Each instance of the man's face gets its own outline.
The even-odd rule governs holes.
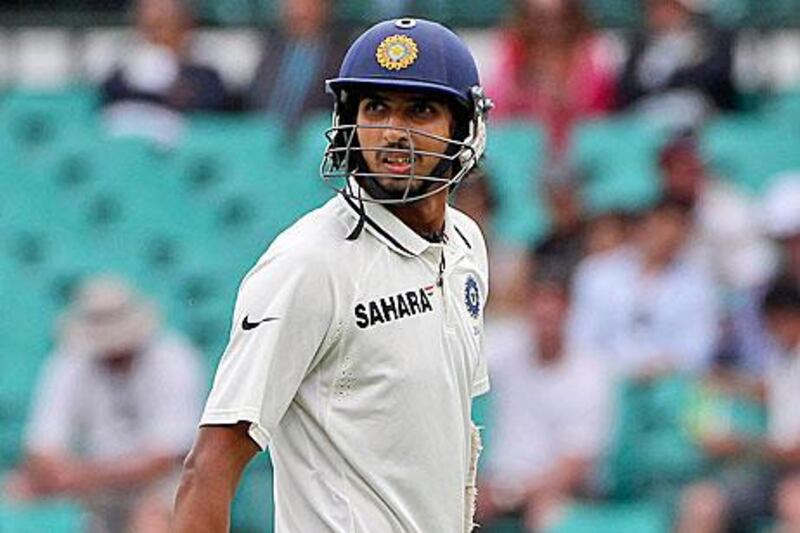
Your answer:
[[[665,208],[648,213],[639,227],[639,243],[642,250],[648,258],[660,262],[669,262],[679,253],[687,239],[687,233],[691,231],[691,225],[687,214],[675,208]]]
[[[155,44],[170,46],[179,41],[188,29],[189,23],[189,18],[188,14],[179,1],[171,0],[140,0],[137,12],[137,20],[139,29],[149,41]]]
[[[569,306],[568,297],[564,289],[553,284],[538,282],[533,285],[530,299],[529,312],[531,323],[541,340],[558,339],[563,335],[564,327],[568,314]]]
[[[776,310],[767,314],[766,321],[768,329],[773,337],[785,350],[790,351],[794,350],[800,343],[800,312],[785,310]]]
[[[663,183],[665,191],[671,196],[692,203],[696,201],[705,177],[705,168],[699,154],[693,149],[682,149],[675,151],[662,162]]]
[[[327,22],[329,11],[329,0],[284,0],[281,7],[281,11],[284,27],[290,35],[298,37],[311,37],[319,35],[323,30]]]
[[[788,276],[796,278],[800,282],[800,233],[778,240],[784,256],[785,266]]]
[[[370,128],[357,128],[358,144],[364,150],[362,154],[370,173],[393,174],[401,178],[379,177],[376,182],[386,191],[392,193],[403,193],[408,185],[407,179],[401,176],[413,174],[419,176],[430,176],[442,157],[417,155],[413,162],[411,156],[412,142],[415,152],[445,153],[448,143],[417,133],[410,133],[407,128],[450,139],[453,133],[454,119],[451,108],[445,103],[426,94],[391,91],[381,91],[363,97],[359,103],[356,122],[360,126],[370,126]],[[409,189],[410,195],[419,192],[425,185],[425,181],[413,180]],[[385,151],[388,148],[402,149],[402,152]]]
[[[649,0],[647,3],[646,17],[649,28],[655,32],[669,32],[689,26],[691,22],[691,14],[678,0]]]

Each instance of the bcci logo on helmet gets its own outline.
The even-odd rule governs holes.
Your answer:
[[[411,38],[405,35],[396,34],[385,38],[379,45],[376,51],[376,57],[379,64],[384,68],[388,70],[399,70],[407,68],[415,62],[418,56],[418,47],[416,42]]]

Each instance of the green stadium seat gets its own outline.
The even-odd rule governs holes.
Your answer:
[[[370,0],[340,0],[334,11],[334,16],[347,21],[362,21],[367,23],[378,20],[379,13],[377,3]]]
[[[590,212],[598,213],[610,210],[636,210],[652,201],[659,190],[659,178],[656,164],[658,151],[666,139],[666,132],[656,125],[633,115],[623,115],[586,122],[578,126],[574,134],[572,164],[585,177],[584,200]]]
[[[750,0],[750,7],[746,21],[750,25],[765,27],[784,27],[788,25],[796,25],[800,20],[800,1],[796,0]]]
[[[186,255],[186,248],[201,247],[208,239],[210,220],[207,210],[194,208],[177,180],[168,174],[167,156],[142,139],[101,139],[64,144],[39,165],[32,181],[41,189],[50,189],[60,207],[58,215],[68,217],[68,227],[84,241],[86,246],[95,251],[106,268],[130,275],[150,268],[159,274]]]
[[[502,240],[525,246],[543,236],[547,223],[545,212],[537,189],[544,155],[544,135],[541,129],[529,123],[511,123],[491,128],[488,138],[487,155],[484,163],[499,203],[496,219],[496,229]]]
[[[526,533],[526,529],[521,519],[514,517],[505,517],[498,519],[487,526],[481,525],[480,529],[481,533]]]
[[[578,503],[571,506],[563,520],[553,527],[546,529],[546,533],[591,533],[602,532],[625,533],[666,533],[671,530],[668,515],[663,508],[652,504],[584,504]]]
[[[769,115],[724,116],[710,124],[702,134],[702,145],[704,153],[717,173],[722,177],[729,179],[751,192],[761,192],[778,173],[800,169],[800,129],[791,120]]]
[[[21,457],[21,441],[32,390],[41,363],[49,348],[50,328],[52,316],[42,305],[41,291],[37,291],[35,287],[26,287],[23,280],[16,277],[10,281],[0,281],[0,293],[3,297],[0,301],[0,315],[3,319],[0,323],[0,350],[3,355],[0,359],[0,472],[17,464]],[[41,331],[44,322],[46,331]],[[2,531],[2,520],[0,520],[0,531]]]
[[[226,25],[263,23],[276,20],[279,12],[280,7],[277,0],[201,0],[197,2],[201,19],[219,24]]]
[[[75,504],[65,501],[54,501],[31,503],[13,503],[0,500],[0,533],[28,533],[44,531],[51,533],[82,533],[88,525],[83,511]]]
[[[649,383],[627,382],[621,387],[619,394],[614,437],[604,465],[601,469],[604,489],[616,501],[646,498],[667,504],[674,497],[679,487],[704,472],[707,465],[704,457],[694,442],[686,428],[686,411],[694,388],[691,379],[675,375]]]
[[[732,29],[747,24],[753,20],[754,12],[758,7],[758,5],[769,2],[771,0],[730,0],[726,0],[721,2],[713,2],[709,4],[709,8],[708,17],[714,25],[718,27]]]
[[[246,468],[235,499],[232,506],[231,519],[232,531],[245,533],[249,532],[270,533],[274,530],[274,504],[272,486],[273,472],[268,453],[260,453]]]
[[[629,0],[597,0],[590,2],[584,2],[591,18],[598,26],[609,27],[632,27],[638,25],[642,19],[641,9],[638,2],[633,2]]]
[[[472,403],[472,418],[476,426],[480,428],[483,449],[479,459],[479,470],[483,465],[491,450],[493,434],[492,403],[492,394],[488,393],[475,398]]]
[[[5,138],[22,156],[25,161],[34,159],[54,144],[76,136],[85,137],[95,132],[97,128],[97,116],[98,96],[92,88],[79,86],[57,91],[36,91],[20,89],[12,91],[4,96],[0,102],[0,138]]]
[[[797,122],[800,117],[800,91],[796,90],[770,96],[770,102],[766,106],[765,112],[772,120],[791,120]]]
[[[479,0],[462,0],[458,2],[451,0],[420,0],[414,4],[412,15],[435,20],[444,21],[456,27],[467,26],[475,26],[479,27],[496,25],[508,14],[513,2],[509,0],[497,0],[490,2]]]
[[[173,153],[168,156],[167,173],[178,185],[183,195],[196,206],[206,210],[245,187],[250,187],[256,198],[263,198],[280,189],[281,175],[284,171],[275,155],[285,148],[282,144],[282,131],[277,123],[262,115],[253,115],[244,119],[235,120],[218,116],[195,117],[187,134]]]

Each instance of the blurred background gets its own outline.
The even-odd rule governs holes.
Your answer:
[[[352,37],[378,19],[408,15],[441,20],[462,34],[478,60],[484,85],[495,102],[486,161],[456,192],[454,202],[478,221],[488,238],[492,283],[486,326],[486,348],[494,390],[474,404],[487,444],[481,459],[478,519],[486,532],[800,531],[800,0],[4,0],[0,10],[0,532],[165,531],[175,480],[227,335],[239,280],[280,231],[333,194],[317,176],[331,110],[322,80],[334,75]],[[234,531],[272,531],[271,468],[264,453],[248,469],[234,506]]]

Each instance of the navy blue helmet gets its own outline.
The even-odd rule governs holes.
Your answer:
[[[326,89],[334,96],[333,125],[326,133],[328,143],[321,166],[321,174],[324,180],[343,194],[354,196],[349,177],[359,178],[373,197],[366,200],[381,203],[400,203],[416,201],[455,185],[473,168],[484,153],[486,136],[485,117],[493,105],[483,92],[474,58],[461,38],[440,24],[422,19],[403,18],[378,23],[366,31],[351,45],[342,63],[338,77],[326,81]],[[358,100],[363,94],[386,89],[425,93],[440,97],[449,104],[457,122],[452,138],[439,137],[417,130],[404,128],[410,134],[433,138],[446,143],[448,149],[440,155],[415,151],[413,145],[409,149],[412,162],[421,155],[435,155],[440,161],[430,175],[409,174],[395,175],[371,172],[366,168],[357,139],[357,129],[367,127],[356,124]],[[385,196],[366,186],[369,182],[382,177],[409,180],[404,195]],[[426,184],[411,193],[411,183],[416,179]]]

